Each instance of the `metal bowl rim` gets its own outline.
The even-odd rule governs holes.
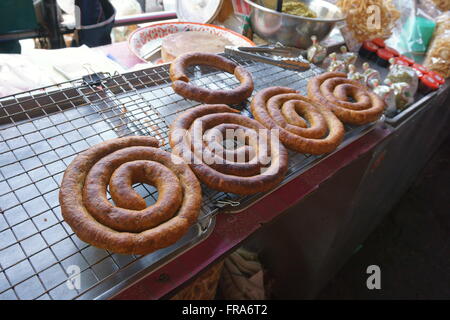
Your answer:
[[[327,19],[311,18],[294,15],[281,12],[265,7],[250,0],[244,0],[245,2],[251,6],[264,11],[282,16],[303,20],[319,22],[338,22],[343,21],[346,19],[346,15],[335,5],[331,3],[328,3],[328,4],[337,8],[340,12],[342,16],[342,18],[336,19]]]

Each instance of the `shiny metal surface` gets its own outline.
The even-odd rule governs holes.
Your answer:
[[[337,22],[344,20],[345,17],[337,6],[322,0],[305,0],[299,1],[307,4],[318,16],[318,18],[307,18],[279,12],[275,11],[276,5],[276,0],[245,0],[252,8],[251,17],[251,22],[254,32],[264,39],[272,43],[280,42],[284,45],[305,49],[312,45],[311,36],[316,35],[319,41],[326,38],[331,32]]]

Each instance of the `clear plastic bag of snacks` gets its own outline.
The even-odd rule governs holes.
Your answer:
[[[437,25],[433,37],[431,44],[428,50],[424,64],[424,66],[431,70],[439,73],[447,78],[450,77],[450,12],[447,12],[437,18],[436,21]]]

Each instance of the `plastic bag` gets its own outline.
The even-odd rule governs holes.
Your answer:
[[[415,0],[397,0],[396,5],[402,14],[397,24],[392,37],[387,42],[388,45],[394,47],[402,54],[411,55],[408,53],[420,54],[424,54],[427,50],[435,28],[435,23],[431,17],[417,6]]]
[[[446,78],[450,77],[450,12],[445,13],[436,19],[437,26],[434,34],[433,39],[427,54],[424,64],[424,66],[431,70],[439,73]]]
[[[418,89],[419,81],[417,74],[414,69],[401,65],[395,64],[390,66],[390,70],[386,78],[387,79],[394,84],[399,83],[406,83],[408,86],[405,91],[409,94],[406,95],[411,99],[407,101],[401,106],[397,105],[397,108],[402,109],[407,105],[414,101],[414,96]]]
[[[450,1],[446,0],[432,0],[439,10],[444,11],[442,12],[449,11],[450,9]]]

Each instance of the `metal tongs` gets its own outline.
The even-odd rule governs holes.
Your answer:
[[[225,46],[225,53],[232,55],[238,56],[253,60],[278,66],[284,68],[293,69],[299,71],[305,71],[310,68],[310,64],[304,57],[305,51],[297,48],[287,47],[277,43],[276,45],[253,47]]]

